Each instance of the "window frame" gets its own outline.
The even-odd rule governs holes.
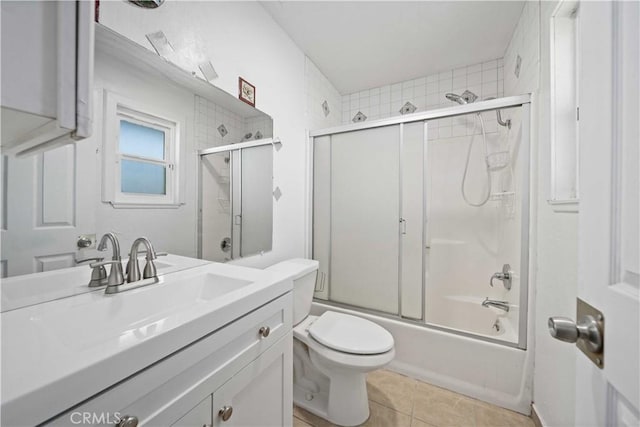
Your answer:
[[[550,176],[548,204],[557,212],[579,212],[579,146],[580,142],[579,127],[579,77],[580,49],[579,39],[580,29],[580,13],[578,0],[563,0],[556,7],[550,18],[550,151],[551,172]],[[562,78],[566,78],[568,74],[572,80],[573,99],[571,99],[575,113],[575,120],[569,121],[558,116],[560,109],[568,104],[565,90],[558,90],[557,86]],[[574,132],[574,139],[567,141],[564,135],[568,132]],[[572,45],[572,53],[567,56],[567,41]],[[572,33],[567,35],[567,25],[572,25]],[[568,70],[567,62],[571,62],[572,70]],[[573,174],[566,172],[567,167]],[[567,187],[574,188],[572,192]]]
[[[181,205],[180,200],[179,163],[181,125],[179,121],[159,112],[141,103],[127,99],[121,96],[105,91],[104,131],[103,148],[103,202],[109,203],[115,208],[176,208]],[[165,194],[131,193],[121,191],[121,167],[123,159],[165,166]],[[138,125],[164,132],[164,160],[124,153],[120,151],[120,128],[122,120]]]

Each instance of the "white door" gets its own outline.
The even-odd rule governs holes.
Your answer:
[[[640,95],[640,6],[638,2],[581,2],[581,63],[579,127],[580,142],[579,282],[578,297],[601,311],[604,316],[604,338],[603,369],[599,368],[580,352],[576,350],[576,426],[638,426],[640,422],[640,358],[639,235],[639,133],[640,112],[638,99]]]
[[[95,145],[84,141],[64,146],[29,157],[21,158],[2,156],[1,168],[2,184],[1,272],[3,277],[13,276],[76,266],[75,260],[86,256],[88,249],[79,249],[77,243],[79,235],[95,233],[95,216],[93,212],[99,190],[96,180]]]

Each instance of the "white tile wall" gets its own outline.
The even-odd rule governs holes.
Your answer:
[[[250,139],[254,139],[257,132],[260,131],[264,137],[271,137],[273,133],[273,127],[272,120],[264,115],[246,118],[232,112],[206,99],[199,96],[195,96],[195,111],[196,115],[195,128],[196,143],[197,149],[201,149],[241,142],[248,133],[252,134]],[[228,132],[224,137],[219,133],[218,128],[223,123]]]
[[[310,59],[305,56],[306,109],[307,123],[307,128],[312,130],[341,125],[342,110],[341,95]],[[329,109],[329,114],[325,115],[322,105],[324,101],[327,101]]]
[[[342,96],[342,124],[352,124],[353,117],[360,111],[367,116],[367,120],[375,120],[400,115],[400,109],[406,102],[410,102],[417,107],[417,112],[449,106],[453,103],[445,98],[445,93],[452,92],[460,94],[468,89],[483,99],[489,97],[500,97],[504,95],[504,71],[503,60],[500,58],[482,63],[445,71],[408,81],[400,82]],[[443,120],[432,124],[430,134],[433,138],[465,135],[471,133],[473,125],[469,126],[469,118]],[[492,127],[488,131],[495,131],[495,126],[486,123]]]

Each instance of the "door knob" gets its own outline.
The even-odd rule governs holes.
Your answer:
[[[551,336],[561,341],[575,343],[581,340],[588,350],[595,353],[601,352],[603,345],[603,333],[601,323],[602,319],[598,319],[591,315],[586,315],[581,317],[577,323],[571,319],[564,317],[550,317],[548,320],[548,326]]]

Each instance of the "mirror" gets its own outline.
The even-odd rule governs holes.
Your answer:
[[[270,250],[272,243],[272,213],[273,151],[272,144],[257,146],[202,155],[200,170],[201,175],[200,196],[201,209],[200,226],[200,255],[202,259],[221,262],[257,254]]]
[[[76,261],[93,257],[111,258],[111,247],[104,252],[96,251],[96,242],[104,233],[113,232],[118,236],[122,257],[126,258],[133,240],[141,236],[147,236],[157,251],[194,258],[223,261],[271,250],[272,226],[272,186],[273,148],[271,144],[211,155],[202,161],[199,152],[205,149],[241,143],[245,146],[273,136],[273,123],[269,116],[127,39],[96,25],[93,134],[87,139],[24,158],[2,156],[0,166],[1,274],[3,278],[80,266]],[[200,180],[200,165],[210,178]],[[239,214],[238,225],[232,228],[231,219]],[[230,251],[219,250],[221,244],[230,246]],[[200,225],[200,207],[205,211]],[[220,174],[216,182],[213,172]]]

